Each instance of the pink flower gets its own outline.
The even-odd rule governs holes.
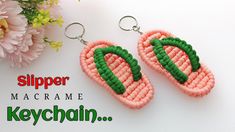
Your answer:
[[[44,50],[46,46],[44,42],[44,39],[45,31],[43,28],[37,29],[31,28],[33,27],[28,27],[28,28],[21,42],[21,45],[19,46],[17,46],[17,50],[16,51],[12,53],[7,55],[9,60],[11,61],[12,65],[12,66],[23,67],[27,66],[28,65],[33,61],[39,57]]]
[[[25,34],[27,25],[27,21],[25,17],[26,16],[21,15],[22,8],[20,7],[18,2],[17,1],[9,0],[0,0],[0,58],[5,58],[7,54],[9,54],[14,53],[17,48],[21,43],[22,39],[22,36]]]

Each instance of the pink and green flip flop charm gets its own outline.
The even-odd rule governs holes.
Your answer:
[[[152,99],[154,90],[147,77],[142,73],[141,74],[141,69],[136,59],[134,59],[132,55],[126,50],[109,42],[105,41],[97,41],[92,43],[88,43],[81,53],[80,58],[81,66],[84,72],[92,79],[102,86],[114,96],[114,97],[127,106],[131,108],[141,108],[144,106]]]
[[[143,61],[147,63],[151,67],[155,70],[161,72],[179,88],[185,93],[191,96],[195,96],[195,97],[207,95],[211,90],[214,86],[215,82],[214,77],[212,73],[204,64],[200,63],[199,58],[196,53],[193,49],[191,45],[184,41],[178,38],[176,38],[171,34],[167,32],[158,30],[142,34],[138,44],[138,50],[139,54]]]

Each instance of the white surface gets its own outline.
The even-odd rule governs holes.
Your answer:
[[[156,90],[155,98],[144,108],[140,110],[131,110],[125,107],[94,82],[89,79],[82,71],[79,64],[79,55],[83,47],[78,41],[65,38],[62,33],[62,29],[50,37],[64,40],[64,46],[60,52],[56,53],[48,48],[44,53],[34,64],[27,68],[23,69],[11,69],[5,62],[1,62],[0,69],[0,82],[1,86],[0,99],[0,132],[27,131],[32,131],[36,132],[43,131],[55,131],[59,132],[68,131],[83,131],[87,132],[96,131],[110,131],[114,132],[125,131],[130,131],[143,132],[141,131],[176,132],[235,132],[235,88],[234,69],[235,65],[234,60],[235,56],[234,52],[235,48],[234,40],[235,22],[235,4],[234,0],[168,0],[161,1],[155,0],[83,0],[79,3],[75,0],[62,0],[61,4],[63,11],[65,21],[65,25],[75,21],[79,21],[85,25],[86,30],[85,40],[94,41],[98,39],[105,39],[117,43],[130,51],[134,56],[140,60],[137,54],[137,42],[139,35],[132,32],[124,32],[119,29],[117,25],[119,18],[125,15],[132,15],[137,18],[143,31],[147,31],[160,28],[171,32],[177,36],[186,40],[196,49],[202,61],[209,66],[214,73],[216,78],[216,86],[209,95],[203,98],[192,98],[183,94],[163,76],[147,67],[142,61],[139,61],[143,70],[149,77]],[[58,104],[61,108],[75,108],[82,104],[87,108],[95,108],[100,115],[109,115],[113,117],[113,121],[93,124],[81,122],[65,122],[62,124],[55,122],[45,122],[40,120],[37,126],[32,126],[32,122],[6,122],[6,110],[7,106],[18,106],[32,108],[51,108],[54,104]],[[70,76],[71,78],[66,88],[56,88],[47,90],[41,89],[37,91],[33,89],[18,88],[16,79],[18,75],[30,73],[43,76]],[[32,94],[36,92],[45,93],[60,93],[71,92],[75,93],[84,92],[84,100],[82,101],[21,101],[10,101],[10,92],[28,93]]]

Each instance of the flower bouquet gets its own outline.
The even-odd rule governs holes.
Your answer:
[[[12,66],[23,67],[27,66],[33,61],[38,58],[47,45],[54,48],[57,52],[62,45],[62,43],[60,42],[50,40],[45,34],[47,27],[57,25],[62,26],[63,22],[62,16],[57,12],[60,8],[58,4],[58,0],[0,0],[0,59],[4,59],[9,60]]]

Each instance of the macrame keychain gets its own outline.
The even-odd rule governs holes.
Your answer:
[[[211,71],[203,64],[201,64],[195,50],[193,49],[191,45],[186,42],[185,41],[175,37],[175,36],[168,32],[160,30],[156,30],[144,33],[140,31],[140,27],[136,19],[132,16],[123,16],[119,22],[119,26],[122,30],[127,31],[133,31],[138,32],[141,36],[138,43],[138,52],[143,61],[153,69],[162,73],[186,94],[197,97],[199,96],[203,96],[209,93],[214,86],[215,82],[214,77]],[[130,28],[123,27],[123,20],[131,20],[135,22],[135,25]]]
[[[83,39],[85,32],[85,27],[80,23],[76,22],[72,23],[65,28],[65,36],[71,39],[76,39],[86,46],[81,53],[80,58],[80,64],[83,71],[92,79],[102,86],[111,93],[114,97],[127,106],[131,108],[141,108],[145,105],[152,99],[153,95],[153,88],[150,82],[146,76],[142,72],[141,74],[141,69],[136,59],[126,50],[110,42],[101,40],[103,41],[88,42]],[[68,35],[68,30],[74,25],[78,25],[83,29],[82,34],[77,36],[72,36]]]

